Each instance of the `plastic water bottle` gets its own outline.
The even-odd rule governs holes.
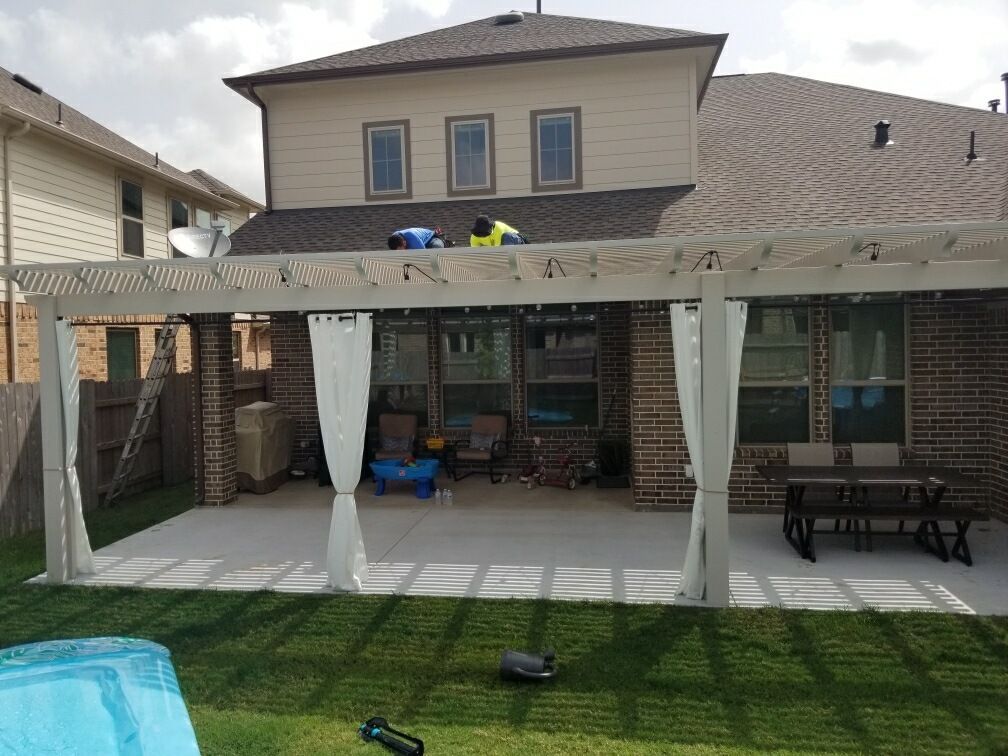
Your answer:
[[[442,504],[442,492],[440,488],[437,488],[434,493],[435,505],[440,507]]]
[[[453,506],[453,493],[450,489],[446,489],[444,493],[444,497],[445,505],[449,507]]]

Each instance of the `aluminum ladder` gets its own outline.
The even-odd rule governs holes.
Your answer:
[[[116,467],[112,483],[106,494],[105,507],[111,507],[127,488],[134,467],[141,450],[153,416],[156,411],[159,398],[174,358],[177,334],[184,320],[176,315],[169,315],[159,333],[154,353],[136,404],[136,413]]]

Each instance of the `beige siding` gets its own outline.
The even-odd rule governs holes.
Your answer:
[[[145,258],[164,258],[168,256],[167,231],[167,199],[169,194],[193,201],[155,178],[138,176],[107,161],[43,135],[30,133],[10,143],[11,174],[13,185],[14,245],[17,263],[114,260],[118,257],[119,233],[117,185],[120,177],[139,183],[144,191],[144,240]]]
[[[32,263],[111,259],[116,258],[116,197],[113,167],[41,135],[30,133],[10,143],[10,167],[13,184],[12,201],[15,255],[18,263]]]
[[[6,196],[6,179],[3,155],[3,144],[0,142],[0,264],[6,264],[6,228],[5,224],[6,214],[5,210]],[[6,299],[6,286],[0,286],[0,299]],[[0,131],[0,141],[4,134]]]
[[[689,52],[671,51],[364,79],[262,88],[268,100],[271,171],[274,208],[287,208],[364,203],[363,122],[406,118],[410,119],[413,201],[446,199],[446,156],[444,120],[446,116],[493,112],[495,121],[497,196],[520,196],[531,192],[530,110],[580,105],[582,113],[584,191],[686,184],[694,182],[695,88]]]
[[[248,220],[249,214],[247,206],[240,208],[218,211],[218,217],[230,220],[232,232],[236,230]]]

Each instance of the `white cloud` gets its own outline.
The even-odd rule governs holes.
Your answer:
[[[0,10],[0,53],[4,58],[8,56],[12,57],[19,52],[23,33],[23,26],[22,22]],[[0,58],[0,63],[4,62],[3,58]],[[8,61],[9,66],[13,61]]]
[[[236,13],[188,14],[182,7],[176,17],[183,20],[178,26],[158,27],[172,16],[138,9],[138,17],[123,22],[113,10],[97,15],[88,3],[68,3],[27,10],[18,20],[0,11],[0,58],[11,58],[5,65],[22,67],[50,92],[151,152],[158,151],[166,161],[185,170],[200,166],[253,197],[263,198],[260,122],[258,109],[223,86],[221,78],[316,58],[375,43],[374,29],[397,7],[440,17],[448,10],[452,0],[295,0],[278,4],[248,0],[253,9]]]
[[[865,0],[839,3],[822,0],[797,0],[783,11],[783,49],[760,57],[740,58],[741,68],[748,72],[771,70],[978,107],[999,93],[999,67],[1004,65],[1002,51],[1008,23],[1008,5],[1001,0],[974,0],[970,2],[934,2],[930,0],[891,0],[882,3]]]

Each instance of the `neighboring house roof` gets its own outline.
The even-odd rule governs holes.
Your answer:
[[[61,102],[44,91],[39,94],[14,81],[12,73],[0,66],[0,112],[16,118],[23,117],[34,121],[36,126],[44,124],[49,133],[64,135],[118,157],[129,163],[141,165],[148,173],[154,172],[167,182],[187,186],[192,190],[212,194],[200,181],[134,144],[68,105]],[[57,123],[61,116],[62,124]]]
[[[225,79],[227,85],[239,91],[251,84],[331,78],[378,73],[515,61],[701,46],[722,47],[727,36],[605,20],[532,13],[526,13],[521,22],[500,24],[496,16],[299,63]]]
[[[214,176],[201,169],[194,169],[187,173],[208,190],[215,194],[238,202],[249,206],[253,209],[261,212],[266,209],[264,205],[239,192]]]
[[[536,243],[756,231],[820,229],[833,227],[1008,220],[1008,115],[773,73],[713,78],[698,124],[699,177],[697,186],[452,201],[285,210],[258,215],[232,235],[232,255],[380,249],[392,229],[421,224],[441,226],[449,238],[465,245],[476,213],[489,213],[520,229]],[[872,146],[875,122],[890,119],[892,145],[880,149]],[[975,131],[979,162],[965,163],[971,129]]]

